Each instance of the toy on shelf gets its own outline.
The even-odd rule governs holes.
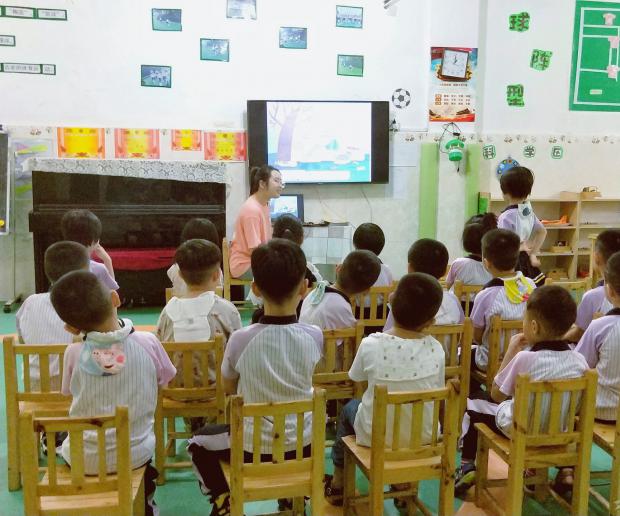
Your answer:
[[[553,220],[541,220],[541,223],[545,226],[564,227],[568,227],[572,225],[568,222],[568,218],[567,215],[563,215],[559,218],[561,219]]]
[[[590,186],[588,187],[584,187],[582,191],[580,194],[581,199],[591,199],[601,197],[601,193],[598,188],[599,187],[594,186]]]

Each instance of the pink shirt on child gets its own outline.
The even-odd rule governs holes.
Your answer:
[[[243,204],[240,209],[238,217],[235,223],[234,232],[230,252],[230,270],[231,276],[236,278],[241,276],[248,271],[250,267],[252,250],[260,245],[269,241],[272,237],[272,229],[270,215],[269,205],[262,205],[251,195]]]

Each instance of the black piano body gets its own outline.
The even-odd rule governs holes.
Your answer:
[[[61,239],[60,220],[65,212],[72,209],[89,209],[98,216],[102,224],[101,244],[108,252],[117,249],[137,249],[176,248],[180,243],[180,234],[186,222],[194,217],[207,218],[214,223],[220,236],[220,244],[226,230],[226,184],[213,182],[205,183],[174,180],[72,173],[46,172],[34,170],[32,175],[33,195],[33,209],[29,215],[29,229],[33,233],[36,292],[46,292],[50,287],[44,271],[44,253],[48,246]],[[165,287],[170,285],[164,269],[153,271],[124,271],[115,269],[121,297],[125,303],[153,304],[160,305],[164,303]]]

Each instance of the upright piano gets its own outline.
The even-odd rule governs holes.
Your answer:
[[[165,273],[172,261],[173,251],[180,243],[180,235],[185,222],[195,217],[210,219],[216,226],[221,239],[225,235],[226,221],[226,184],[222,182],[204,182],[149,178],[37,170],[36,163],[32,171],[33,209],[29,216],[29,227],[33,235],[34,247],[36,292],[44,292],[50,287],[44,271],[44,253],[48,246],[61,239],[60,220],[66,211],[79,208],[90,210],[98,216],[102,224],[101,244],[109,253],[114,261],[115,252],[126,263],[133,256],[159,255],[161,268],[138,270],[134,266],[124,269],[114,266],[122,301],[146,304],[164,304],[165,289],[169,284]]]

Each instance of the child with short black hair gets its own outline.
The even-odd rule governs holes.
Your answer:
[[[61,393],[73,397],[68,415],[76,417],[88,417],[111,412],[117,405],[128,405],[129,411],[131,465],[134,469],[145,466],[145,514],[153,515],[156,470],[149,464],[155,448],[155,437],[153,428],[158,386],[167,384],[175,375],[176,371],[164,349],[153,334],[135,331],[129,319],[119,320],[116,310],[120,303],[117,292],[106,288],[93,273],[86,271],[74,271],[65,275],[54,284],[51,291],[51,302],[68,330],[75,334],[84,333],[84,342],[69,345],[65,353]],[[85,474],[97,474],[99,447],[96,436],[85,433],[83,437]],[[117,455],[115,435],[107,432],[105,446],[108,471],[115,472]],[[62,454],[67,464],[71,463],[69,437],[62,445]]]
[[[114,271],[112,261],[109,255],[101,245],[100,240],[102,232],[102,226],[98,217],[89,210],[83,209],[68,210],[63,216],[60,225],[63,239],[77,242],[83,245],[87,248],[89,256],[93,254],[101,259],[102,263],[90,259],[89,269],[105,286],[111,290],[118,290],[119,286],[115,279]]]
[[[472,370],[478,369],[486,372],[488,361],[488,346],[490,323],[492,317],[498,315],[505,320],[517,320],[522,318],[525,312],[527,299],[536,287],[533,280],[524,276],[522,272],[514,272],[518,261],[520,244],[518,236],[513,232],[502,229],[495,229],[486,233],[482,240],[482,254],[484,266],[493,275],[493,280],[487,283],[482,291],[477,294],[475,304],[471,314],[474,331],[474,340],[478,345],[472,351]],[[472,382],[470,393],[476,392],[475,386]]]
[[[482,237],[489,231],[497,228],[497,219],[494,213],[486,213],[473,216],[465,224],[462,235],[462,245],[468,256],[456,259],[452,263],[446,279],[446,288],[453,292],[453,286],[456,281],[460,281],[465,285],[484,285],[489,282],[492,278],[491,274],[484,268],[482,261]]]
[[[513,400],[518,374],[529,374],[532,381],[555,380],[574,378],[582,376],[589,366],[580,354],[571,349],[567,341],[563,340],[563,336],[574,321],[576,314],[576,305],[569,292],[558,286],[543,286],[534,290],[529,297],[523,323],[523,332],[512,337],[494,381],[490,396],[485,392],[474,398],[468,399],[467,411],[463,424],[463,444],[461,464],[456,476],[455,493],[462,496],[475,482],[476,472],[476,460],[478,432],[474,424],[483,422],[497,433],[510,437],[513,420]],[[543,401],[541,417],[544,426],[549,419],[549,401]],[[563,421],[568,413],[568,405],[562,404]],[[557,476],[560,481],[566,481],[567,474],[563,472]]]
[[[503,210],[498,219],[497,228],[509,230],[517,234],[520,240],[520,251],[518,264],[516,270],[521,271],[526,276],[534,280],[536,286],[544,284],[545,276],[540,270],[540,262],[537,256],[546,237],[547,231],[535,214],[528,199],[531,193],[534,181],[534,175],[530,169],[520,166],[516,166],[503,173],[500,178],[500,186],[504,199],[508,202],[508,206]]]
[[[423,238],[416,241],[410,248],[408,252],[408,272],[424,273],[432,276],[438,280],[444,275],[447,267],[449,255],[447,249],[444,244],[436,240],[427,238]],[[462,323],[464,319],[464,314],[460,302],[452,292],[442,290],[443,294],[442,301],[439,309],[435,316],[435,324],[441,325],[456,324]],[[394,319],[390,311],[383,330],[384,332],[392,328],[394,323]]]
[[[599,378],[596,401],[596,418],[601,421],[615,425],[618,406],[620,402],[620,252],[616,252],[607,260],[604,273],[606,295],[611,307],[604,316],[592,321],[580,340],[575,350],[584,356],[589,366],[597,370]]]
[[[376,281],[381,271],[381,262],[375,254],[366,250],[357,250],[349,253],[341,265],[336,268],[336,282],[330,287],[326,281],[318,283],[314,290],[307,295],[302,304],[300,316],[300,321],[319,326],[322,330],[352,327],[356,325],[356,319],[351,309],[350,296],[366,293]]]
[[[603,279],[593,288],[585,292],[581,301],[577,309],[577,317],[575,323],[566,336],[567,340],[578,343],[591,323],[596,313],[605,314],[610,311],[613,307],[610,301],[606,295],[605,280]],[[604,277],[607,262],[612,255],[620,251],[620,230],[614,229],[610,229],[601,232],[596,238],[594,246],[594,266],[600,273]]]
[[[66,330],[63,322],[59,317],[52,305],[49,292],[29,295],[24,301],[16,314],[16,328],[20,341],[26,344],[58,344],[65,343],[70,344],[74,340],[73,335]],[[79,243],[70,241],[61,241],[53,244],[46,249],[44,257],[44,268],[51,286],[67,273],[76,270],[88,270],[89,264],[89,257],[86,247]],[[54,390],[59,390],[61,381],[58,355],[51,355],[49,363],[50,387]],[[40,389],[40,375],[38,357],[31,354],[29,361],[31,389],[35,391]]]
[[[192,239],[201,239],[209,241],[215,244],[219,248],[221,244],[221,240],[216,227],[214,223],[208,219],[204,218],[192,218],[184,225],[180,238],[181,244]],[[167,271],[167,275],[172,283],[173,295],[180,297],[184,297],[187,292],[187,285],[183,279],[179,274],[179,264],[175,261]],[[218,279],[218,286],[223,285],[223,277],[220,269],[220,276]]]
[[[240,315],[237,309],[231,302],[216,295],[215,291],[220,279],[220,265],[222,257],[219,247],[215,243],[201,239],[190,239],[181,244],[175,254],[175,262],[179,268],[179,275],[186,285],[186,294],[182,297],[172,297],[161,312],[157,327],[157,337],[163,342],[175,341],[180,342],[206,341],[214,338],[216,333],[222,334],[225,344],[232,333],[242,327]],[[199,385],[203,380],[200,375],[201,365],[199,356],[194,356],[194,377]],[[182,374],[182,353],[172,359],[178,373]],[[215,375],[213,357],[210,357],[209,379],[215,382]]]
[[[265,313],[258,323],[236,331],[230,338],[224,354],[222,373],[225,391],[229,394],[242,394],[246,403],[284,402],[312,398],[312,373],[323,354],[323,337],[319,328],[298,322],[295,311],[300,298],[305,294],[307,283],[305,278],[306,258],[300,246],[288,240],[276,238],[256,247],[251,256],[251,268],[254,276],[253,291],[264,300]],[[230,459],[230,425],[205,425],[187,444],[203,494],[211,496],[212,516],[230,515],[229,489],[219,461]],[[287,416],[284,446],[286,459],[295,456],[297,444],[296,416]],[[253,422],[249,419],[244,426],[244,460],[251,463],[253,448]],[[303,441],[303,456],[310,456],[312,416],[309,412],[304,418]],[[262,419],[262,436],[272,436],[273,421]],[[270,438],[261,442],[261,452],[263,459],[272,453]]]
[[[424,273],[411,273],[401,277],[391,301],[394,326],[386,332],[373,334],[363,339],[348,375],[355,382],[369,382],[362,398],[349,401],[340,413],[335,441],[331,451],[334,464],[334,476],[326,479],[326,497],[331,504],[340,505],[342,500],[344,453],[343,437],[355,434],[357,445],[371,446],[374,387],[377,383],[387,384],[389,392],[414,391],[441,388],[445,386],[445,355],[441,344],[433,337],[422,333],[425,328],[433,324],[435,315],[442,304],[443,291],[436,278]],[[432,406],[426,404],[424,420],[423,439],[429,440],[432,432]],[[402,411],[400,427],[401,435],[409,437],[411,430],[411,411]],[[388,413],[387,428],[391,428],[392,413]],[[391,436],[387,435],[386,445],[391,445]]]

